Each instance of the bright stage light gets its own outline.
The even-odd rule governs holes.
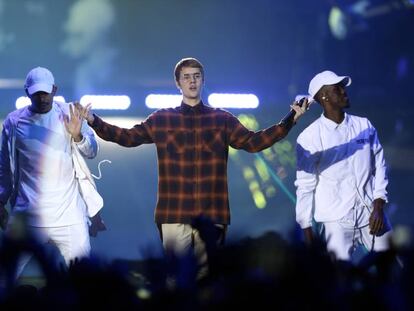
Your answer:
[[[129,108],[131,103],[129,96],[123,95],[84,95],[80,100],[80,104],[84,106],[90,103],[92,104],[92,109],[111,110],[125,110]]]
[[[16,109],[18,109],[22,108],[31,104],[30,98],[26,96],[22,96],[18,98],[17,97],[15,104]],[[54,101],[59,102],[65,102],[65,98],[62,96],[55,96],[54,99]]]
[[[259,104],[259,100],[257,96],[253,94],[237,94],[217,93],[213,93],[209,95],[208,100],[209,104],[213,107],[220,108],[257,108]]]
[[[259,104],[259,100],[256,95],[252,94],[240,94],[218,93],[212,93],[208,98],[208,102],[210,106],[217,108],[257,108]],[[148,108],[155,109],[176,107],[180,105],[182,101],[182,95],[166,94],[150,94],[145,98],[145,103]]]
[[[176,107],[180,105],[182,100],[182,95],[162,94],[150,94],[145,98],[145,103],[147,107],[152,109],[169,108]]]

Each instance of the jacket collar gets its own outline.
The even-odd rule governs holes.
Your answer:
[[[339,124],[325,117],[323,113],[321,115],[321,121],[329,130],[333,130],[341,128],[347,127],[349,123],[349,116],[346,112],[344,115],[344,118],[342,122]]]

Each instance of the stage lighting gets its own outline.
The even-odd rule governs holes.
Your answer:
[[[213,107],[220,108],[257,108],[259,104],[259,100],[257,96],[253,94],[237,94],[217,93],[213,93],[209,95],[208,100],[209,104]]]
[[[182,100],[182,95],[164,94],[150,94],[145,98],[145,103],[147,107],[152,109],[169,108],[176,107],[180,105]]]
[[[414,8],[414,0],[378,1],[364,0],[359,0],[342,7],[334,6],[330,9],[328,20],[329,27],[332,34],[336,39],[343,40],[345,39],[353,33],[367,31],[370,27],[369,20],[373,18],[377,18],[397,11]]]
[[[84,95],[80,100],[81,105],[85,106],[89,103],[93,104],[92,105],[92,109],[99,110],[124,110],[128,109],[131,103],[129,96],[123,95]]]
[[[15,104],[16,109],[18,109],[22,108],[31,104],[30,98],[26,96],[22,96],[18,98],[17,97]],[[54,101],[59,102],[65,102],[65,98],[62,96],[55,96],[54,99]]]
[[[332,7],[329,14],[328,21],[329,27],[333,36],[337,39],[342,40],[346,38],[348,32],[348,28],[346,16],[345,15],[341,9],[337,7]]]

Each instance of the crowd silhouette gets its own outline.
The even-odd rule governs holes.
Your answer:
[[[185,310],[230,310],[237,307],[261,309],[270,308],[277,310],[413,310],[414,298],[412,293],[414,274],[414,250],[407,236],[403,242],[393,239],[389,251],[378,253],[367,252],[358,262],[337,261],[326,249],[323,241],[317,239],[311,246],[303,243],[299,234],[293,232],[291,240],[284,239],[277,232],[268,232],[256,238],[247,238],[216,247],[214,242],[206,240],[210,260],[208,276],[201,280],[197,279],[197,262],[190,254],[181,258],[149,258],[139,261],[114,260],[109,262],[97,257],[84,258],[74,262],[67,268],[55,262],[56,253],[46,249],[31,237],[23,234],[3,237],[0,250],[0,270],[2,282],[0,293],[0,310],[133,310],[150,310],[163,308]],[[23,284],[15,279],[16,260],[22,252],[31,252],[39,264],[45,281],[43,286]],[[214,226],[204,219],[199,219],[193,224],[202,232],[207,232]]]

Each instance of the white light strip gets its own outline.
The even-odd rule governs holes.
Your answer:
[[[147,107],[152,109],[169,108],[180,106],[182,99],[182,95],[160,94],[151,94],[146,97],[145,102],[145,103]]]
[[[18,109],[22,108],[31,104],[31,101],[29,97],[25,96],[20,96],[22,97],[17,98],[15,104],[16,109]],[[55,96],[54,99],[54,101],[61,102],[65,102],[65,98],[62,96]]]
[[[129,96],[123,95],[84,95],[80,100],[80,105],[86,106],[87,104],[92,103],[92,109],[113,110],[125,110],[129,108],[131,103]]]
[[[213,93],[209,95],[208,100],[209,104],[213,107],[220,108],[257,108],[259,104],[259,100],[257,96],[253,94],[233,94],[217,93]]]
[[[25,81],[21,79],[0,79],[0,89],[21,89],[24,84],[25,84]]]

